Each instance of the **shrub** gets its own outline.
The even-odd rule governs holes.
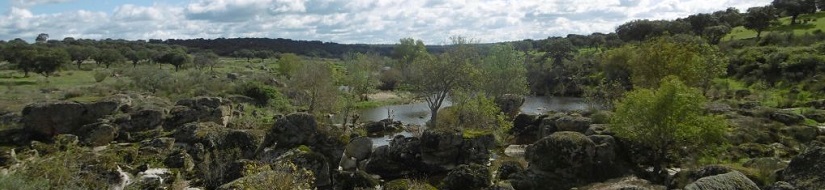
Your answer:
[[[266,106],[270,106],[281,112],[285,112],[289,110],[291,106],[287,98],[276,89],[276,88],[269,86],[256,82],[251,82],[243,85],[238,89],[238,93],[251,98],[254,99],[257,105],[262,107]]]
[[[106,78],[112,74],[111,72],[106,70],[100,69],[95,69],[93,72],[93,76],[96,82],[101,82],[105,80]]]

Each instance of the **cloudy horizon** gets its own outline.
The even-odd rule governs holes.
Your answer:
[[[416,1],[394,0],[166,0],[140,1],[115,0],[107,1],[84,0],[10,0],[0,3],[0,41],[21,38],[30,42],[40,33],[48,33],[51,39],[61,40],[65,37],[92,39],[173,39],[258,37],[265,38],[284,38],[298,40],[309,40],[353,44],[394,44],[401,38],[412,37],[433,45],[444,44],[450,36],[458,35],[476,39],[483,43],[535,39],[544,39],[551,36],[565,36],[569,34],[589,34],[595,32],[610,33],[617,26],[628,21],[639,19],[674,19],[698,13],[707,13],[733,7],[743,11],[750,7],[767,5],[771,0],[591,0],[587,1],[563,0],[529,1],[499,0],[472,1],[460,0],[438,0]]]

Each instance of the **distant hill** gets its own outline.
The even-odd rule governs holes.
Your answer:
[[[242,49],[259,50],[270,50],[274,52],[285,53],[292,53],[309,56],[331,58],[339,58],[348,53],[376,53],[386,56],[391,56],[395,44],[340,44],[332,42],[294,40],[279,38],[274,39],[266,38],[228,38],[206,39],[198,38],[200,39],[170,39],[163,41],[149,41],[152,43],[160,43],[185,46],[189,48],[211,50],[221,56],[230,56],[234,52]],[[444,51],[445,46],[432,45],[428,45],[427,48],[430,53],[439,53]]]
[[[821,31],[825,31],[825,12],[816,12],[818,13],[802,15],[797,20],[802,23],[794,25],[790,25],[790,17],[785,17],[778,19],[778,24],[763,32],[762,37],[773,32],[792,32],[796,35],[802,35],[808,33],[813,33],[818,30]],[[755,38],[757,34],[755,31],[747,29],[741,26],[732,29],[732,32],[724,37],[723,40],[734,40]],[[803,21],[808,20],[807,23]]]

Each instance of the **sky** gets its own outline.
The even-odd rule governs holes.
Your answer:
[[[395,44],[399,39],[410,37],[423,40],[428,45],[446,44],[450,36],[462,36],[485,43],[531,39],[543,39],[554,36],[613,32],[618,25],[635,19],[674,19],[698,13],[708,13],[734,6],[743,12],[749,7],[768,5],[771,0],[8,0],[0,2],[0,40],[19,38],[32,42],[39,33],[49,34],[51,39],[61,40],[66,37],[90,39],[172,39],[257,37],[311,40],[352,44]]]

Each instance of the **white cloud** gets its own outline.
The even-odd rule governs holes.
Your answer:
[[[0,40],[17,38],[32,39],[40,32],[48,33],[56,39],[68,36],[79,38],[110,38],[143,39],[243,37],[261,37],[332,41],[343,43],[395,43],[399,38],[410,37],[422,39],[429,44],[445,43],[450,35],[461,35],[478,39],[483,42],[509,41],[529,38],[542,39],[551,36],[562,36],[570,33],[587,34],[594,32],[612,32],[617,25],[636,19],[672,19],[702,12],[711,12],[733,6],[743,10],[749,7],[768,4],[770,0],[595,0],[586,1],[566,0],[486,0],[482,2],[462,0],[440,0],[418,1],[396,0],[195,0],[180,6],[158,4],[143,6],[126,4],[118,6],[110,13],[103,12],[75,11],[41,14],[33,14],[28,8],[39,4],[65,2],[69,0],[38,0],[34,1],[12,0],[12,5],[0,19]]]
[[[73,1],[75,0],[10,0],[11,5],[18,7],[27,7],[44,4],[53,4],[69,2]]]

